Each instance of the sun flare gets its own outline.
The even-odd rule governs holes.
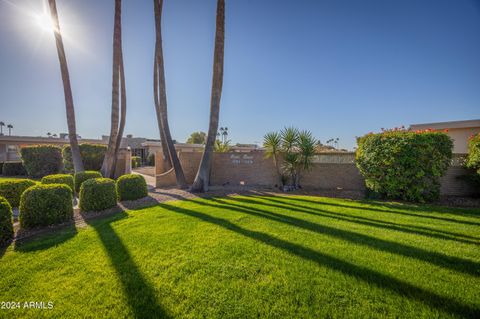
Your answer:
[[[34,17],[34,22],[37,27],[38,27],[43,31],[50,32],[54,33],[55,29],[54,25],[50,16],[44,12],[45,13],[37,14]]]

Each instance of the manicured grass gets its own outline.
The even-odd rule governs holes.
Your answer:
[[[0,311],[1,317],[75,317],[117,318],[132,317],[230,318],[259,317],[282,318],[307,317],[393,318],[480,317],[480,210],[466,210],[297,196],[267,197],[237,197],[168,202],[150,208],[122,213],[109,218],[92,222],[87,228],[65,230],[19,246],[7,248],[0,260],[0,301],[54,301],[53,310],[24,309]]]

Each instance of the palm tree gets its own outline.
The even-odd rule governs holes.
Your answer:
[[[48,132],[47,131],[47,136],[50,138],[52,135],[52,133]]]
[[[9,136],[11,136],[11,130],[13,129],[13,125],[12,124],[8,124],[7,127],[9,131]]]
[[[225,21],[225,0],[217,0],[216,25],[215,46],[214,50],[213,73],[211,97],[210,114],[209,128],[205,147],[201,162],[193,184],[191,190],[195,192],[204,192],[208,190],[214,148],[216,136],[218,130],[220,103],[223,83],[224,55]]]
[[[167,148],[170,161],[173,166],[175,172],[177,185],[180,188],[187,188],[187,183],[170,133],[168,121],[165,77],[161,28],[161,20],[163,5],[163,0],[154,0],[155,25],[156,35],[155,53],[154,74],[154,97],[157,116],[157,122],[159,122],[159,128],[161,132],[163,131],[162,139],[165,143]],[[162,144],[162,148],[165,149]]]
[[[0,121],[0,136],[4,135],[3,134],[3,126],[5,126],[5,123],[2,121]]]
[[[114,164],[115,166],[116,150],[118,152],[117,143],[119,132],[119,97],[120,99],[119,88],[121,72],[120,62],[122,58],[121,51],[121,0],[115,0],[114,34],[113,35],[113,63],[112,70],[112,94],[111,117],[111,127],[107,149],[101,169],[103,176],[108,177],[113,177],[115,170]]]
[[[80,172],[84,170],[77,138],[75,118],[74,106],[67,62],[60,28],[58,15],[55,0],[49,0],[49,4],[51,16],[54,27],[54,33],[61,72],[63,84],[65,100],[68,129],[73,164],[75,172]]]
[[[118,130],[117,138],[114,155],[112,169],[112,178],[114,173],[116,166],[118,155],[119,148],[121,147],[121,143],[123,136],[126,120],[126,109],[127,105],[126,96],[126,89],[124,69],[123,52],[122,45],[121,32],[120,34],[120,44],[119,51],[120,57],[119,61],[120,83],[121,98],[120,111],[121,111],[120,116],[120,122]]]

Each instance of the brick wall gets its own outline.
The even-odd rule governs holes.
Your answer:
[[[263,152],[253,152],[251,153],[214,153],[213,168],[210,183],[215,186],[234,186],[238,185],[255,186],[272,186],[279,184],[272,158],[265,158]],[[334,190],[339,189],[365,191],[364,180],[354,163],[354,153],[330,153],[328,154],[320,154],[315,157],[313,166],[311,171],[305,173],[301,180],[301,184],[304,188],[311,189]],[[446,174],[441,180],[441,195],[469,196],[475,193],[475,189],[463,179],[458,177],[469,173],[462,166],[458,156],[456,156]],[[202,155],[202,152],[186,152],[178,154],[188,183],[193,183]],[[173,170],[159,175],[157,169],[157,187],[170,187],[175,186],[175,176]],[[160,163],[156,161],[156,166],[160,168]],[[160,153],[156,158],[161,159]]]

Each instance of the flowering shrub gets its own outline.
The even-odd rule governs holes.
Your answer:
[[[367,188],[382,197],[388,198],[422,202],[436,199],[439,195],[440,185],[439,179],[446,171],[451,162],[453,143],[449,136],[442,132],[430,130],[414,131],[408,131],[402,128],[396,128],[392,130],[383,130],[378,134],[370,133],[357,139],[358,147],[356,154],[356,164],[365,179]]]

